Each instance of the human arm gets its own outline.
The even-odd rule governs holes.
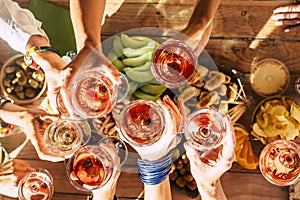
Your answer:
[[[98,189],[92,191],[93,197],[94,200],[104,199],[107,200],[114,200],[115,192],[116,194],[117,182],[119,177],[121,173],[120,159],[113,145],[109,144],[100,144],[100,146],[105,148],[112,156],[113,164],[113,170],[111,178],[108,181],[105,185]]]
[[[138,146],[133,144],[130,145],[136,150],[140,157],[138,161],[139,170],[141,179],[144,184],[145,195],[145,199],[171,199],[171,192],[170,183],[168,177],[171,170],[172,160],[172,155],[170,151],[180,142],[181,136],[179,129],[182,124],[182,115],[181,111],[172,101],[168,96],[164,96],[162,101],[160,100],[157,101],[158,106],[162,108],[162,112],[165,120],[163,133],[160,137],[155,143],[147,145],[142,146]],[[179,101],[180,108],[182,106],[181,101]],[[123,137],[121,133],[121,138]]]
[[[1,26],[0,33],[0,37],[5,41],[15,50],[21,52],[25,55],[26,49],[25,49],[28,39],[33,35],[39,35],[44,37],[48,42],[48,37],[42,29],[41,27],[42,23],[35,19],[34,15],[27,9],[21,8],[18,3],[11,0],[0,0],[0,28]]]
[[[26,135],[30,140],[36,151],[38,155],[42,160],[46,160],[54,162],[61,161],[63,160],[63,157],[57,156],[52,154],[48,152],[44,139],[44,134],[45,130],[54,120],[58,119],[58,115],[52,115],[48,114],[43,110],[36,108],[27,108],[10,103],[5,103],[0,110],[0,118],[4,120],[5,122],[19,126],[22,128]]]
[[[225,172],[231,168],[232,163],[235,159],[235,155],[234,150],[236,141],[232,125],[229,117],[226,117],[226,124],[227,130],[226,135],[224,139],[224,143],[220,146],[215,149],[212,149],[205,153],[205,155],[200,155],[200,152],[192,147],[189,143],[185,142],[184,146],[186,150],[186,154],[190,161],[191,168],[191,172],[197,184],[198,190],[200,194],[203,199],[220,200],[225,200],[226,197],[221,185],[220,178]]]
[[[284,6],[279,7],[275,9],[274,8],[272,19],[275,20],[275,25],[280,26],[284,28],[284,32],[292,32],[299,31],[300,29],[300,4],[298,3],[299,4],[295,4]]]
[[[97,71],[101,70],[107,74],[111,79],[114,83],[118,83],[120,79],[119,76],[119,71],[111,63],[102,51],[101,42],[101,24],[104,12],[105,6],[105,0],[98,1],[96,0],[87,1],[81,0],[70,0],[70,13],[76,40],[77,54],[74,58],[63,70],[62,85],[60,92],[62,98],[66,108],[70,115],[74,115],[74,111],[71,104],[70,95],[71,91],[70,90],[74,82],[80,78],[76,75],[86,72],[86,70],[93,70],[96,68]]]
[[[27,173],[35,171],[35,169],[31,167],[30,166],[29,164],[22,160],[16,159],[14,159],[7,162],[0,166],[0,194],[15,198],[19,197],[18,196],[18,184],[20,181]]]
[[[171,191],[169,178],[166,178],[164,181],[156,185],[150,185],[144,184],[145,200],[155,200],[159,199],[170,200],[172,199]]]
[[[179,33],[184,35],[182,36],[187,36],[187,38],[183,37],[184,42],[190,46],[194,51],[194,53],[198,56],[208,43],[212,28],[212,23],[216,12],[218,8],[221,1],[222,0],[196,0],[193,12],[188,22],[186,27]]]

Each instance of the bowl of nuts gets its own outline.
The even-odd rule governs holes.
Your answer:
[[[3,94],[8,98],[14,101],[15,104],[19,105],[31,103],[37,100],[43,94],[46,89],[46,85],[45,74],[41,68],[37,67],[32,67],[25,64],[23,57],[25,56],[22,54],[18,54],[13,56],[7,60],[4,64],[1,69],[1,89]]]

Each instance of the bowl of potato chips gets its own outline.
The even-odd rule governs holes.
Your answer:
[[[273,141],[280,139],[293,140],[299,135],[300,131],[300,106],[293,98],[285,96],[275,96],[264,99],[260,102],[255,109],[252,116],[252,129],[251,134],[256,138],[262,142],[263,144],[267,144]]]

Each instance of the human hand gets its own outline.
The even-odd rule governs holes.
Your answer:
[[[170,151],[172,149],[180,142],[181,138],[181,129],[184,113],[183,115],[184,110],[183,103],[180,101],[178,102],[179,108],[173,102],[168,95],[164,96],[162,101],[160,100],[157,101],[157,104],[160,105],[163,111],[165,120],[164,128],[165,128],[159,140],[153,144],[146,146],[140,147],[131,145],[139,154],[142,160],[155,161],[160,159],[167,155]]]
[[[285,32],[299,31],[300,29],[300,4],[294,4],[292,5],[283,6],[276,8],[273,12],[273,17],[272,15],[271,19],[275,20],[275,25],[279,26],[283,26]]]
[[[212,24],[211,24],[206,27],[201,28],[198,29],[193,26],[188,26],[179,33],[172,37],[172,39],[176,39],[181,41],[190,47],[193,51],[196,57],[200,57],[199,56],[207,44],[209,40],[211,34],[212,28]]]
[[[200,152],[192,147],[188,142],[183,143],[186,150],[186,154],[190,161],[191,172],[196,181],[199,188],[208,188],[216,185],[217,182],[224,173],[231,168],[232,164],[235,159],[235,154],[234,150],[236,141],[234,132],[232,124],[229,117],[226,117],[226,128],[227,132],[224,139],[224,143],[217,148],[209,151],[204,156],[200,156]]]
[[[22,119],[23,120],[22,127],[26,135],[30,140],[36,151],[40,159],[49,161],[56,162],[64,160],[64,158],[60,156],[53,155],[50,153],[48,151],[45,143],[44,136],[45,129],[54,121],[58,119],[60,117],[57,115],[51,115],[40,109],[29,109],[28,112],[27,116]]]
[[[103,53],[101,47],[97,47],[93,49],[89,49],[88,47],[84,47],[66,67],[61,71],[62,77],[62,86],[60,89],[60,94],[62,98],[65,108],[72,117],[74,115],[74,111],[71,105],[71,101],[70,97],[71,91],[70,89],[77,79],[87,70],[101,70],[112,80],[113,84],[118,84],[120,80],[119,73],[118,69],[112,65],[112,64],[108,59]]]
[[[119,176],[121,173],[120,159],[115,148],[112,144],[100,144],[101,147],[105,148],[112,157],[113,164],[112,165],[114,166],[111,178],[108,181],[105,185],[98,189],[96,189],[92,191],[93,197],[93,199],[102,199],[113,200],[116,189],[117,183]]]
[[[1,166],[0,167],[0,194],[8,196],[13,198],[17,198],[18,196],[18,185],[20,181],[27,173],[36,171],[35,170],[32,166],[31,168],[29,164],[22,160],[17,159],[13,159],[5,163]]]

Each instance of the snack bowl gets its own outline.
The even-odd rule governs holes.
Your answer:
[[[253,63],[253,64],[251,68],[250,83],[251,87],[255,93],[259,95],[259,96],[266,97],[277,95],[281,95],[284,93],[288,86],[290,77],[289,72],[285,64],[280,61],[276,59],[270,58],[266,58]]]
[[[9,159],[9,155],[3,146],[0,145],[0,166],[9,161],[10,157]]]
[[[31,103],[39,99],[46,89],[46,85],[45,74],[43,70],[39,67],[35,68],[26,65],[23,59],[24,55],[22,54],[17,54],[8,59],[4,64],[1,69],[1,88],[2,92],[6,98],[13,100],[15,104],[20,105]]]
[[[0,117],[0,138],[5,137],[6,137],[13,134],[15,131],[15,126],[12,124],[11,124],[4,122]]]
[[[252,129],[251,134],[265,145],[278,139],[293,140],[299,135],[300,131],[300,107],[296,100],[291,97],[279,95],[275,95],[277,96],[268,97],[262,100],[256,107],[252,115],[251,120],[251,125]]]

